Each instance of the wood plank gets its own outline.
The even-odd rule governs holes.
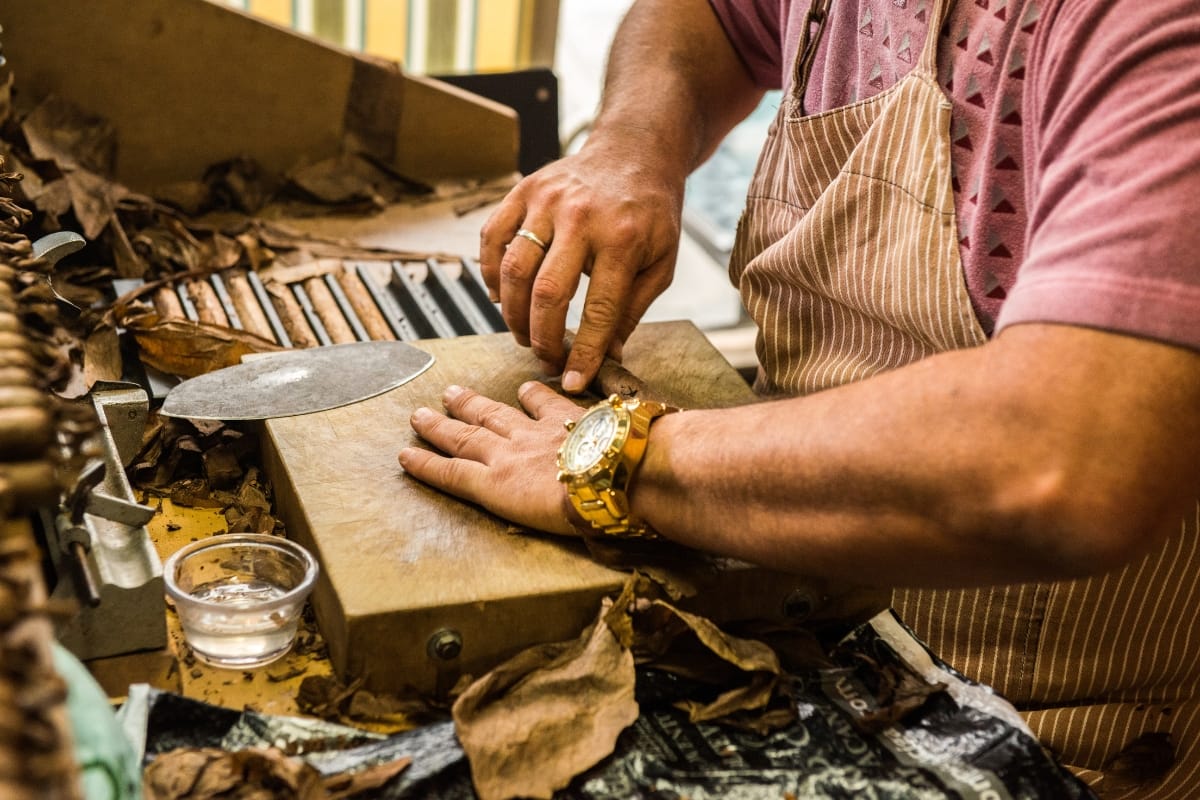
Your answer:
[[[511,109],[430,79],[404,74],[399,67],[373,58],[358,56],[229,7],[200,0],[7,0],[4,5],[4,50],[15,71],[22,109],[52,93],[110,121],[118,132],[117,179],[142,192],[176,181],[199,179],[210,165],[237,157],[253,157],[267,170],[280,173],[339,154],[344,147],[364,149],[405,175],[427,181],[495,177],[517,170],[517,114]]]

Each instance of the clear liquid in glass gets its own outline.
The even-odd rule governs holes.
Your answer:
[[[190,594],[195,600],[217,605],[216,609],[194,607],[181,617],[188,642],[198,658],[217,667],[242,668],[261,666],[278,658],[290,649],[298,628],[298,615],[295,609],[271,604],[286,594],[284,589],[262,580],[235,577],[204,584],[196,587]]]

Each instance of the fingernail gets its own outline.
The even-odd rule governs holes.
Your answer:
[[[427,407],[418,407],[412,414],[411,418],[413,422],[418,423],[424,422],[430,419],[434,416],[434,412]]]
[[[489,301],[493,303],[499,303],[501,299],[497,292],[489,291],[488,293]]]
[[[447,402],[453,401],[455,399],[464,391],[462,386],[452,384],[445,388],[443,394],[443,399]]]
[[[580,372],[572,370],[565,373],[562,378],[561,383],[563,390],[570,393],[578,393],[584,390],[585,384],[582,374]]]

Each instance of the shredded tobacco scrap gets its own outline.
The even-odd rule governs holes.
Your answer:
[[[297,706],[304,713],[318,718],[380,733],[389,734],[408,730],[430,722],[447,719],[449,713],[449,699],[424,696],[416,693],[405,695],[376,693],[361,687],[365,681],[361,678],[346,684],[333,675],[311,675],[302,679],[297,696]]]

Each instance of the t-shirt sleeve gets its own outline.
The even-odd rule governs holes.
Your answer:
[[[731,43],[757,85],[766,89],[780,89],[782,79],[781,30],[781,7],[787,5],[786,0],[710,0],[711,5]]]
[[[997,320],[997,330],[1022,322],[1064,322],[1149,337],[1200,350],[1200,18],[1190,0],[1118,0],[1106,3],[1064,0],[1049,19],[1039,20],[1023,106],[1025,149],[1032,168],[1025,181],[1029,208],[1026,258]]]

